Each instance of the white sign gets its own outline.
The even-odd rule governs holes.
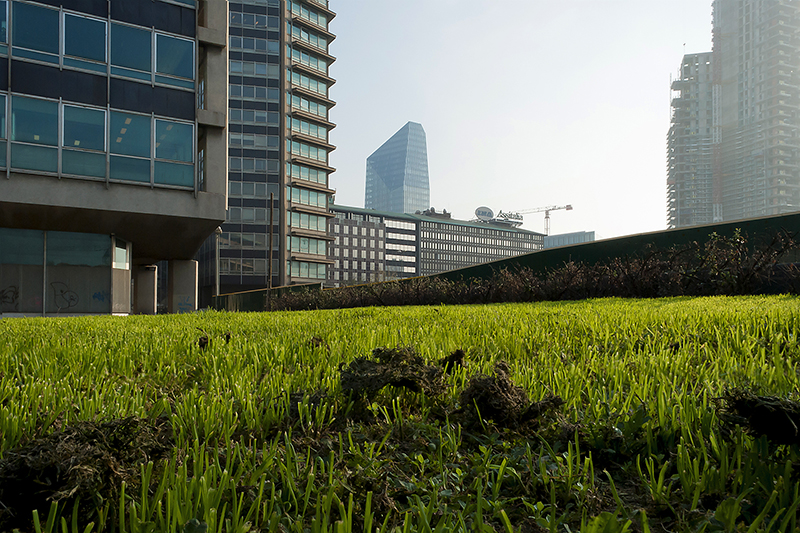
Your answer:
[[[475,215],[479,220],[486,221],[492,220],[494,217],[494,213],[489,207],[483,206],[479,207],[475,210]]]

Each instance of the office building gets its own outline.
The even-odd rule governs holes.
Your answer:
[[[367,158],[366,171],[365,208],[394,213],[413,213],[430,208],[430,195],[426,137],[423,127],[417,123],[409,122],[371,155]]]
[[[673,99],[673,126],[677,133],[669,135],[668,223],[671,228],[708,222],[716,222],[787,213],[800,210],[800,139],[798,107],[800,100],[800,4],[783,0],[715,0],[713,6],[713,49],[709,62],[696,60],[709,54],[699,54],[685,58],[681,75],[673,86],[679,98]],[[711,163],[711,195],[707,194],[708,159]],[[711,81],[710,100],[707,87],[709,77]],[[688,76],[683,75],[689,62],[690,66]],[[700,116],[700,109],[705,110],[705,119]],[[707,126],[709,108],[711,127]],[[698,187],[693,190],[692,179]],[[693,108],[698,116],[691,116]]]
[[[225,216],[227,144],[227,9],[224,2],[131,0],[93,1],[0,1],[0,197],[0,315],[36,315],[156,312],[156,261],[169,261],[169,311],[191,311],[197,308],[197,265],[193,258],[199,247]]]
[[[333,264],[329,274],[328,284],[333,286],[390,280],[434,274],[532,252],[543,248],[543,235],[507,225],[455,220],[445,211],[438,213],[431,208],[420,214],[399,214],[352,207],[332,206],[334,217],[330,221],[330,233],[334,239],[329,248],[329,259]]]
[[[329,197],[334,191],[329,188],[329,155],[334,147],[329,144],[329,135],[334,126],[329,120],[329,113],[334,104],[328,96],[334,81],[328,74],[334,59],[328,52],[334,37],[327,29],[335,15],[328,7],[328,0],[244,0],[230,3],[229,185],[228,213],[220,238],[219,280],[221,293],[326,280],[327,271],[327,226]],[[212,237],[201,249],[201,305],[208,305],[216,287],[216,243]]]

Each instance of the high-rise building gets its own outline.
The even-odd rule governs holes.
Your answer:
[[[430,208],[430,196],[426,136],[421,124],[409,122],[371,155],[367,159],[366,172],[365,208],[396,213],[413,213]]]
[[[227,138],[227,4],[189,0],[34,1],[0,0],[0,225],[0,314],[35,315],[120,313],[154,313],[156,308],[156,262],[169,261],[169,311],[191,311],[197,308],[197,263],[192,259],[204,240],[225,217]]]
[[[329,33],[329,24],[335,15],[328,7],[328,0],[243,0],[229,3],[229,56],[230,62],[229,127],[230,133],[228,214],[219,239],[219,280],[221,293],[324,280],[329,262],[326,258],[328,206],[332,191],[329,187],[329,154],[334,148],[328,141],[333,126],[328,117],[333,104],[328,95],[334,81],[328,74],[334,59],[328,52],[335,35]],[[211,237],[201,251],[201,305],[207,305],[216,289],[217,262],[216,241]]]
[[[692,79],[692,67],[685,80],[682,74],[676,83],[681,96],[673,101],[673,124],[669,140],[668,216],[670,228],[703,223],[711,211],[711,223],[800,211],[800,71],[800,3],[786,0],[715,0],[713,4],[713,50],[710,63],[711,98],[708,102],[707,68],[697,68],[697,79]],[[703,156],[708,141],[699,138],[707,128],[709,108],[712,114],[710,131],[712,180],[710,201],[700,182],[706,179],[707,156]],[[692,196],[692,159],[699,163],[695,178],[699,187],[696,198]],[[686,130],[694,131],[692,119],[696,122],[698,135],[685,135]],[[691,115],[694,108],[699,113],[704,107],[706,118]],[[698,199],[698,204],[686,204],[688,198]],[[703,54],[687,57],[690,63]]]
[[[684,55],[679,75],[672,83],[673,98],[671,126],[668,135],[668,172],[667,187],[668,209],[668,227],[678,227],[713,223],[713,175],[712,64],[712,53]]]

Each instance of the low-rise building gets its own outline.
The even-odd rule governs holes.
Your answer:
[[[544,235],[506,225],[453,219],[446,211],[439,213],[432,209],[416,214],[399,214],[352,207],[332,206],[334,217],[329,220],[329,234],[334,238],[328,249],[328,258],[332,263],[327,283],[332,286],[363,283],[429,275],[532,252],[543,248]]]

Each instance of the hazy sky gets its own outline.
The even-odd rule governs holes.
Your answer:
[[[711,50],[711,0],[330,0],[330,7],[338,13],[330,28],[337,36],[330,49],[337,58],[330,71],[337,80],[330,95],[337,103],[330,116],[337,125],[330,142],[337,146],[330,159],[337,172],[330,177],[338,205],[363,206],[366,158],[409,120],[421,123],[427,134],[432,206],[453,212],[455,218],[471,219],[476,207],[486,205],[497,211],[530,209],[555,204],[573,204],[574,210],[551,213],[551,234],[592,229],[605,238],[666,228],[666,139],[670,116],[670,78],[676,76],[683,54]],[[543,232],[543,214],[526,215],[524,228]]]

